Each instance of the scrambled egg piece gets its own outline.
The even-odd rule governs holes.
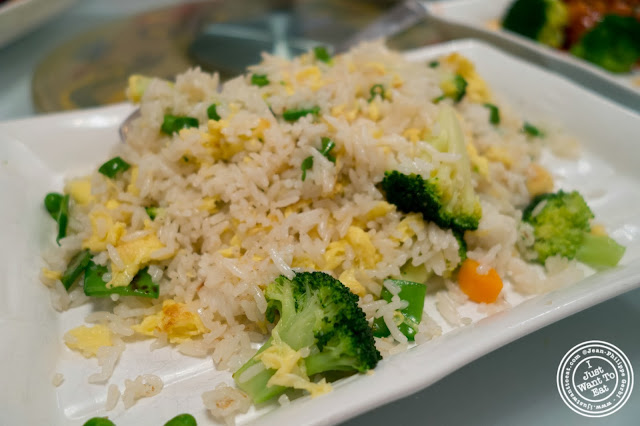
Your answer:
[[[62,271],[57,271],[48,269],[43,267],[41,271],[43,276],[51,280],[60,280],[63,274]]]
[[[488,177],[488,160],[484,157],[479,154],[476,148],[472,143],[467,143],[466,148],[473,170],[477,171],[481,176]]]
[[[307,84],[311,89],[315,91],[322,87],[325,83],[322,79],[322,74],[320,70],[317,66],[311,66],[305,68],[297,73],[296,74],[296,81]]]
[[[590,233],[593,235],[600,236],[608,236],[608,234],[604,226],[600,224],[593,224],[591,227]]]
[[[294,257],[292,260],[291,267],[294,268],[303,268],[313,270],[319,270],[320,268],[313,260],[307,257]]]
[[[92,327],[82,326],[69,330],[64,336],[65,344],[71,349],[79,352],[84,356],[88,358],[96,356],[99,348],[107,346],[113,346],[113,335],[110,329],[104,325],[96,325]]]
[[[105,207],[110,210],[113,210],[119,207],[120,206],[120,202],[114,199],[110,199],[105,203]]]
[[[92,230],[92,234],[83,242],[82,247],[87,248],[94,252],[105,251],[108,243],[116,247],[121,237],[126,233],[126,224],[118,221],[114,222],[113,218],[107,213],[103,211],[94,211],[89,214]]]
[[[370,269],[375,267],[376,263],[382,258],[371,241],[370,237],[362,228],[355,226],[350,226],[344,239],[332,242],[328,246],[324,254],[325,268],[331,270],[336,268],[345,260],[346,246],[348,245],[352,247],[358,264]]]
[[[134,74],[129,77],[128,82],[128,87],[126,91],[126,95],[131,102],[136,103],[140,102],[143,95],[153,78],[145,76]]]
[[[467,81],[468,85],[466,89],[466,92],[469,99],[474,102],[486,102],[490,100],[490,92],[486,83],[475,70],[475,67],[472,62],[463,56],[457,53],[449,54],[445,59],[445,62],[453,68],[455,72],[463,77]]]
[[[115,246],[119,256],[124,264],[124,268],[120,268],[114,263],[112,263],[112,278],[107,285],[108,288],[114,287],[127,286],[139,270],[143,268],[151,259],[151,254],[156,251],[165,247],[154,232],[142,237],[129,241],[124,242]],[[158,259],[159,260],[169,259],[173,254],[168,254]]]
[[[344,271],[339,277],[339,281],[349,288],[351,292],[363,298],[366,294],[366,290],[362,284],[356,279],[355,274],[355,268],[351,268]]]
[[[172,300],[164,300],[161,312],[145,317],[140,324],[132,326],[133,330],[144,335],[153,337],[154,330],[166,333],[170,343],[181,343],[195,337],[199,336],[210,331],[203,325],[199,315],[187,310],[187,305],[183,303],[179,303]]]
[[[417,213],[409,214],[398,224],[397,229],[400,238],[393,236],[392,238],[397,241],[400,242],[404,241],[416,235],[416,233],[414,230],[415,227],[424,227],[424,222],[421,215]]]
[[[366,213],[365,218],[368,221],[374,220],[374,219],[385,216],[394,209],[394,206],[389,203],[385,201],[380,201],[370,210]]]
[[[267,383],[267,386],[271,386],[276,385],[306,390],[314,397],[330,392],[332,387],[324,378],[318,383],[311,382],[305,371],[301,351],[296,351],[281,340],[277,332],[273,334],[273,341],[271,346],[255,357],[260,359],[266,368],[277,370]]]
[[[513,160],[510,154],[506,149],[499,147],[495,146],[491,146],[484,154],[485,157],[490,160],[495,162],[499,162],[503,164],[506,168],[510,168],[513,164]]]
[[[81,205],[85,205],[89,203],[93,200],[93,196],[91,194],[91,183],[89,179],[80,179],[69,182],[67,185],[67,190],[70,195],[74,200],[77,203]]]
[[[138,166],[133,166],[131,170],[131,177],[129,185],[128,185],[126,190],[133,195],[139,195],[140,190],[139,189],[136,185],[139,173],[139,169]]]
[[[217,198],[213,197],[204,197],[199,207],[200,210],[209,212],[210,213],[215,213],[217,210],[216,201],[217,203]]]
[[[554,182],[551,175],[544,167],[536,163],[530,165],[527,171],[527,176],[526,185],[529,192],[532,197],[541,194],[553,191]]]

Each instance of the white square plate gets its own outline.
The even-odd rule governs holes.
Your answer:
[[[99,369],[95,360],[87,360],[66,348],[60,340],[65,331],[82,323],[90,304],[58,315],[50,306],[47,291],[39,282],[40,253],[52,238],[54,226],[41,204],[46,192],[60,189],[65,175],[82,173],[101,163],[118,140],[118,125],[134,109],[130,104],[0,123],[0,192],[2,196],[0,258],[0,375],[4,386],[0,386],[0,424],[79,425],[89,417],[106,414],[119,425],[162,424],[179,413],[188,412],[196,416],[200,425],[214,424],[202,405],[200,394],[223,381],[232,382],[229,373],[216,372],[210,359],[187,358],[165,348],[148,353],[149,340],[128,346],[110,382],[121,386],[124,380],[147,372],[161,376],[166,386],[158,396],[141,400],[125,413],[121,404],[111,413],[103,411],[107,387],[87,384],[86,377]],[[510,294],[508,300],[522,303],[512,309],[454,331],[380,363],[372,375],[357,375],[336,384],[334,392],[315,399],[302,398],[283,408],[265,407],[238,418],[241,424],[259,418],[260,425],[305,424],[333,424],[419,390],[486,353],[557,320],[625,292],[640,285],[640,187],[640,173],[636,163],[639,152],[640,117],[564,79],[509,56],[484,43],[462,40],[407,53],[409,58],[422,61],[456,51],[470,58],[497,94],[532,120],[553,119],[583,142],[584,151],[578,161],[545,159],[562,188],[582,190],[598,218],[627,249],[622,265],[546,295],[525,298]],[[51,378],[58,371],[66,378],[59,388],[52,387]]]
[[[614,74],[581,59],[575,57],[563,51],[546,46],[512,32],[493,28],[500,23],[509,6],[515,0],[448,0],[435,2],[425,2],[424,6],[428,9],[432,22],[439,23],[441,31],[451,38],[472,37],[481,39],[508,50],[537,63],[543,64],[548,68],[573,77],[585,81],[587,86],[603,84],[599,79],[617,88],[622,93],[618,96],[624,96],[623,88],[640,96],[640,72],[635,72],[623,74]],[[635,109],[640,111],[640,97],[635,96]]]

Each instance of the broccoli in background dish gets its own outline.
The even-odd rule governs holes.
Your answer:
[[[628,16],[606,15],[603,20],[587,33],[575,44],[571,47],[570,52],[574,55],[595,64],[612,72],[621,73],[630,72],[635,64],[640,58],[640,23],[634,17]]]
[[[539,42],[556,48],[561,47],[564,41],[564,29],[568,21],[568,11],[566,5],[560,0],[515,0],[511,5],[504,17],[502,24],[504,28]]]
[[[470,163],[464,142],[462,131],[452,108],[446,107],[441,110],[438,121],[441,130],[437,137],[431,139],[430,143],[441,152],[458,154],[459,158],[455,163],[443,163],[433,172],[431,177],[426,180],[420,176],[415,174],[406,175],[397,171],[387,171],[382,181],[382,185],[387,201],[395,205],[402,211],[406,213],[414,212],[421,213],[425,220],[432,221],[444,229],[451,229],[457,234],[462,234],[467,230],[473,230],[477,229],[482,212],[479,200],[473,188]]]
[[[243,381],[243,373],[250,369],[254,370],[266,352],[271,348],[278,349],[275,353],[289,353],[309,347],[309,354],[301,358],[295,367],[306,376],[332,371],[353,371],[364,372],[375,367],[381,357],[375,346],[372,332],[363,312],[358,306],[358,297],[339,281],[327,274],[320,272],[306,272],[296,274],[291,280],[281,275],[265,289],[267,304],[266,319],[273,323],[278,312],[280,318],[273,330],[270,338],[250,360],[235,372],[233,376],[239,388],[248,394],[255,403],[264,402],[285,392],[289,388],[269,381],[278,372],[274,369],[264,369]],[[281,360],[281,365],[286,365],[290,358]]]
[[[523,212],[523,221],[533,225],[535,239],[533,248],[537,255],[537,262],[544,263],[548,257],[558,255],[571,259],[575,259],[597,269],[616,266],[624,254],[625,248],[607,236],[590,234],[590,221],[594,216],[584,199],[577,191],[567,192],[562,191],[555,193],[549,193],[536,196]]]

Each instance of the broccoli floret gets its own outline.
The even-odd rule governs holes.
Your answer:
[[[437,137],[433,138],[429,141],[438,151],[459,155],[457,161],[441,163],[428,180],[416,174],[407,175],[397,171],[387,171],[381,183],[387,200],[398,207],[402,211],[407,213],[414,212],[422,213],[425,220],[432,221],[444,229],[452,229],[455,233],[462,234],[466,230],[473,230],[477,229],[482,212],[479,200],[473,188],[471,177],[471,168],[470,163],[464,142],[464,138],[453,109],[445,106],[441,111],[438,121],[441,129]]]
[[[630,72],[635,64],[640,58],[640,22],[630,16],[606,15],[603,20],[587,33],[575,44],[571,48],[571,54],[584,59],[610,71],[618,73]]]
[[[295,275],[293,279],[280,276],[265,289],[267,304],[266,318],[271,322],[275,321],[277,313],[280,318],[272,332],[272,336],[254,356],[233,375],[238,387],[247,393],[255,403],[261,403],[283,393],[287,388],[283,386],[267,386],[268,381],[276,372],[272,369],[266,369],[245,381],[240,381],[242,373],[260,362],[259,355],[273,344],[276,333],[279,339],[295,351],[305,348],[310,348],[309,355],[302,359],[307,376],[332,371],[351,371],[364,372],[375,367],[381,357],[375,346],[372,332],[363,312],[358,306],[358,297],[339,281],[327,274],[320,272],[303,272]]]
[[[564,41],[564,29],[568,22],[568,11],[566,6],[562,0],[516,0],[511,5],[504,16],[502,24],[504,28],[539,42],[556,48],[561,47]]]
[[[555,193],[549,193],[536,196],[523,212],[523,221],[527,222],[533,226],[535,238],[533,248],[537,255],[537,261],[544,263],[548,257],[559,255],[571,259],[576,259],[597,269],[616,266],[626,249],[609,237],[590,234],[590,221],[594,216],[584,199],[577,191],[567,192],[562,191]]]

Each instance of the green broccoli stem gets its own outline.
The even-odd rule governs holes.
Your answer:
[[[620,245],[614,240],[608,236],[596,235],[589,233],[585,233],[582,243],[578,249],[576,255],[577,260],[590,266],[597,270],[616,266],[625,253],[625,247]]]
[[[252,358],[233,374],[234,379],[239,388],[243,391],[252,399],[255,404],[265,402],[284,393],[288,388],[276,385],[272,386],[266,385],[277,370],[272,369],[266,369],[247,380],[242,382],[240,380],[244,371],[257,364],[263,362],[256,357],[270,346],[274,337],[270,337],[267,341]]]
[[[329,371],[354,371],[357,361],[355,358],[340,356],[334,353],[328,352],[322,352],[310,355],[304,359],[305,363],[306,372],[308,376],[312,376],[316,374],[323,373]]]

